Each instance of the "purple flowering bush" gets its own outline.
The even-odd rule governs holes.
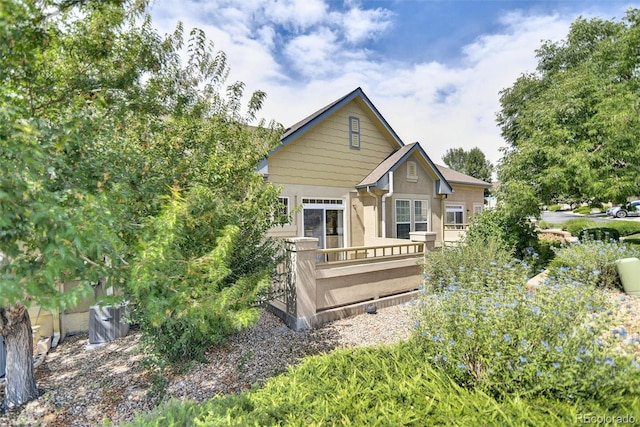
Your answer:
[[[443,278],[426,277],[421,299],[417,301],[415,332],[429,360],[450,376],[459,384],[472,388],[478,388],[496,397],[505,395],[540,396],[561,399],[614,399],[627,393],[640,394],[640,365],[633,357],[613,349],[630,345],[636,337],[630,337],[624,332],[610,330],[616,308],[601,287],[589,286],[565,276],[552,278],[531,292],[526,285],[528,267],[519,261],[501,265],[494,263],[485,268],[461,268]]]
[[[621,284],[616,270],[615,263],[618,259],[640,256],[640,252],[637,247],[623,242],[590,240],[577,245],[560,247],[555,249],[555,256],[548,268],[548,273],[550,277],[560,281],[573,280],[590,285],[621,289]]]

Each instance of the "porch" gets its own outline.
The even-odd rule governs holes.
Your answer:
[[[281,279],[278,284],[278,297],[269,304],[269,309],[285,321],[290,328],[297,330],[313,328],[334,320],[365,312],[371,306],[382,308],[408,301],[416,295],[422,279],[421,263],[426,252],[434,246],[435,234],[422,232],[412,237],[423,241],[411,241],[396,239],[386,239],[386,244],[334,249],[318,249],[318,238],[294,238],[286,240],[286,252],[285,263],[280,267]]]

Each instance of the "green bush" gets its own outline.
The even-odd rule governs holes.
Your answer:
[[[582,234],[583,230],[591,228],[598,228],[602,223],[597,222],[593,220],[585,218],[577,218],[566,221],[563,225],[563,229],[569,232],[573,236],[578,237]]]
[[[421,301],[416,333],[421,339],[427,360],[439,367],[458,383],[474,389],[479,389],[498,399],[505,396],[524,395],[531,397],[548,397],[565,401],[591,398],[614,405],[624,402],[626,393],[640,394],[640,367],[635,359],[615,350],[615,346],[631,346],[631,342],[611,333],[613,307],[607,298],[604,290],[566,278],[558,279],[554,278],[530,293],[525,286],[527,268],[516,263],[503,265],[495,264],[488,269],[459,269],[454,279],[439,281],[440,292],[436,294],[425,293]]]
[[[198,187],[190,190],[185,199],[176,194],[168,202],[161,215],[149,220],[139,256],[133,264],[131,278],[128,288],[129,295],[135,302],[133,316],[143,332],[142,341],[151,356],[151,361],[157,361],[160,366],[193,360],[202,360],[204,352],[211,346],[222,342],[228,336],[244,329],[257,321],[260,309],[252,305],[259,294],[269,288],[276,247],[255,236],[247,236],[247,229],[241,229],[216,202],[217,194],[207,189]],[[253,252],[247,251],[244,246],[252,246]],[[263,253],[257,254],[258,246]]]
[[[217,426],[320,426],[409,425],[413,426],[432,425],[462,426],[477,425],[504,426],[554,426],[573,425],[579,413],[617,409],[621,413],[630,413],[633,399],[628,397],[623,401],[614,399],[603,404],[592,400],[562,402],[552,398],[503,395],[499,400],[477,389],[471,390],[460,386],[445,374],[428,363],[418,340],[411,341],[388,347],[337,350],[330,354],[306,358],[302,364],[277,377],[270,379],[261,387],[236,395],[221,396],[199,405],[192,402],[171,402],[149,415],[139,417],[130,426],[184,426],[188,425]]]
[[[561,206],[557,204],[555,204],[547,207],[547,210],[552,212],[556,212],[561,210]]]
[[[617,229],[609,227],[599,227],[597,228],[591,228],[583,230],[579,237],[580,241],[602,241],[606,242],[611,241],[619,241],[620,237],[620,233]]]
[[[589,206],[581,206],[573,210],[573,212],[578,214],[587,215],[591,213],[591,207]]]
[[[556,255],[549,267],[549,276],[566,276],[573,280],[590,285],[614,288],[620,288],[621,286],[615,266],[615,261],[622,258],[637,257],[640,252],[636,247],[625,243],[597,241],[586,241],[581,244],[561,248],[556,251]]]
[[[525,258],[537,244],[537,234],[534,224],[527,218],[519,218],[505,207],[497,207],[499,208],[484,211],[474,217],[465,238],[465,243],[482,245],[488,242],[494,242],[513,252],[514,256],[521,258]]]
[[[632,221],[622,221],[616,220],[618,221],[612,221],[607,223],[607,227],[613,228],[618,231],[620,236],[631,236],[640,233],[640,222]]]
[[[544,230],[552,228],[557,228],[557,225],[548,222],[544,220],[540,220],[542,221],[539,221],[538,226],[541,230]]]
[[[576,237],[580,237],[584,230],[597,228],[601,228],[603,224],[602,222],[598,222],[585,218],[576,218],[565,222],[562,227]],[[606,228],[615,229],[619,234],[619,236],[629,236],[635,234],[640,233],[640,222],[632,221],[611,221],[606,223]]]
[[[459,268],[473,269],[478,268],[484,269],[489,267],[490,263],[497,259],[500,263],[507,263],[512,259],[511,252],[505,246],[495,239],[489,239],[485,242],[474,240],[459,246],[449,247],[444,247],[439,250],[430,251],[425,258],[424,271],[425,278],[441,278],[443,281],[448,280],[453,280]]]

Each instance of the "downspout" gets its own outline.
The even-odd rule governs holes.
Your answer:
[[[445,247],[445,230],[446,212],[445,201],[447,197],[446,193],[445,195],[441,195],[441,246]]]
[[[382,238],[386,238],[386,199],[393,195],[394,189],[393,171],[389,171],[389,192],[382,196]]]
[[[379,224],[377,212],[378,202],[378,196],[374,194],[370,191],[370,186],[367,186],[367,191],[368,195],[374,198],[375,202],[374,208],[375,220],[375,232],[374,237],[379,237]]]

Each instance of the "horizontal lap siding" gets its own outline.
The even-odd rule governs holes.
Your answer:
[[[342,187],[352,187],[357,184],[366,176],[396,148],[393,144],[355,102],[351,102],[343,108],[314,127],[269,158],[269,178],[271,182]],[[354,116],[360,118],[361,150],[349,148],[349,116]]]

